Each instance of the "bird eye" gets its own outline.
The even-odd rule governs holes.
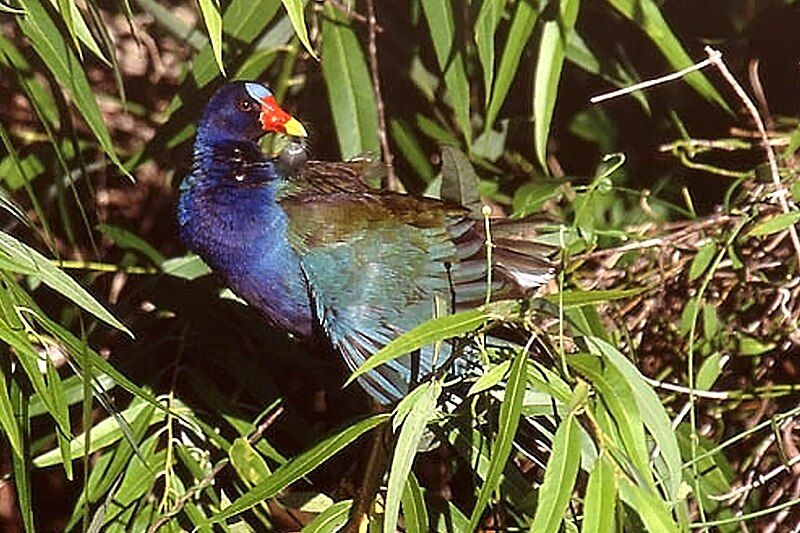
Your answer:
[[[245,112],[251,112],[254,107],[253,103],[251,101],[247,100],[238,100],[237,103],[237,107],[240,111]]]

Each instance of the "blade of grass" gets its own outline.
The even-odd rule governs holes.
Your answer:
[[[347,521],[352,504],[352,500],[347,499],[336,503],[321,513],[313,520],[303,527],[301,533],[334,533],[339,532],[341,528]]]
[[[61,34],[40,0],[20,0],[29,15],[19,20],[19,27],[29,39],[34,49],[61,85],[71,96],[77,108],[108,157],[124,174],[129,175],[117,156],[114,146],[81,63]]]
[[[547,170],[546,157],[546,150],[549,131],[558,92],[558,87],[566,53],[567,42],[576,22],[581,0],[564,0],[559,3],[559,8],[556,18],[545,22],[542,32],[535,72],[533,99],[534,131],[534,143],[536,155],[543,169]]]
[[[198,2],[203,19],[208,32],[209,38],[215,61],[221,74],[225,77],[225,71],[222,56],[222,18],[220,14],[219,7],[215,0],[198,0]]]
[[[495,69],[494,60],[495,46],[494,39],[497,26],[505,8],[506,0],[484,0],[481,6],[476,19],[474,27],[474,38],[476,45],[478,55],[483,71],[485,98],[485,104],[488,104],[490,97]]]
[[[257,485],[248,491],[227,507],[212,516],[205,525],[221,522],[249,509],[262,501],[275,495],[290,484],[312,471],[359,437],[373,428],[385,422],[389,415],[376,415],[369,418],[362,420],[335,434],[323,440],[305,452],[297,456],[287,464],[281,467],[263,483]]]
[[[63,271],[53,265],[51,261],[35,250],[8,234],[0,232],[0,268],[28,275],[34,274],[45,284],[66,298],[107,324],[133,337],[129,329],[117,319],[75,281]]]
[[[672,67],[678,70],[691,66],[693,62],[665,20],[657,4],[652,0],[606,0],[616,10],[639,27],[659,49]],[[701,72],[692,72],[685,76],[685,80],[701,95],[709,101],[730,112],[730,108],[720,94]]]
[[[405,406],[405,415],[402,419],[402,425],[396,442],[388,479],[383,524],[383,533],[394,533],[397,529],[397,523],[402,495],[407,484],[413,461],[416,456],[419,443],[428,422],[435,414],[437,401],[442,388],[438,382],[431,382],[420,386],[420,393],[410,395],[405,399],[414,398],[414,402]],[[399,405],[395,416],[401,416]],[[404,398],[401,404],[406,403]]]
[[[304,2],[301,0],[280,0],[286,10],[295,32],[298,38],[313,58],[318,59],[316,54],[310,42],[304,18]]]
[[[423,492],[413,472],[409,472],[406,482],[401,502],[403,513],[404,525],[408,533],[426,533],[429,529],[429,520]]]
[[[581,533],[603,533],[613,530],[617,492],[617,481],[615,475],[613,461],[605,454],[601,454],[596,460],[589,475],[584,504],[584,512]]]
[[[534,2],[520,1],[516,6],[506,43],[503,51],[486,113],[486,120],[485,129],[488,130],[492,128],[501,107],[505,100],[512,82],[517,73],[522,53],[533,31],[539,12]]]
[[[554,533],[558,531],[571,496],[580,464],[581,451],[579,423],[574,413],[570,413],[559,426],[554,437],[552,452],[545,471],[543,482],[539,489],[539,500],[533,522],[530,527],[531,533]]]
[[[27,407],[27,398],[18,382],[18,376],[12,376],[10,396],[19,430],[22,436],[23,448],[23,454],[11,454],[12,470],[16,489],[18,510],[22,519],[23,527],[27,533],[35,533],[32,505],[32,486],[30,476],[30,461],[29,446],[30,424]]]
[[[450,102],[467,145],[471,145],[472,137],[469,103],[470,98],[469,85],[462,53],[457,41],[452,3],[435,0],[421,0],[440,70],[443,74]]]
[[[520,349],[513,359],[499,415],[499,426],[492,450],[491,460],[487,474],[481,487],[470,520],[469,531],[476,531],[485,508],[493,491],[498,487],[503,472],[510,456],[513,440],[519,423],[526,386],[525,364],[528,357],[527,350]]]
[[[348,379],[344,386],[348,385],[365,373],[385,363],[423,346],[464,334],[479,328],[492,318],[500,318],[512,314],[519,309],[518,303],[510,301],[493,302],[487,306],[431,319],[396,338],[367,359]]]
[[[371,80],[362,48],[354,31],[346,23],[343,16],[331,7],[327,7],[322,29],[323,40],[322,47],[322,71],[326,85],[341,155],[345,160],[367,152],[380,153],[380,144],[377,132],[378,125],[377,110]]]

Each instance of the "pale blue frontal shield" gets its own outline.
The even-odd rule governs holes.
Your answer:
[[[256,83],[249,83],[245,83],[245,88],[249,95],[256,100],[260,102],[265,99],[272,96],[272,92],[268,88],[263,85]]]

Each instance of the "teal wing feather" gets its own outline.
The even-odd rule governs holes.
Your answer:
[[[342,355],[351,371],[358,368],[368,357],[399,335],[435,316],[449,313],[451,299],[450,265],[457,261],[457,249],[448,230],[451,214],[441,204],[432,202],[423,209],[418,200],[398,195],[386,196],[362,191],[358,196],[349,193],[327,194],[323,197],[281,202],[290,220],[289,239],[298,255],[309,286],[318,321],[336,351]],[[398,359],[365,376],[361,383],[371,395],[383,403],[390,403],[404,396],[412,384],[433,371],[436,366],[433,352],[426,351]]]
[[[486,292],[487,267],[482,224],[469,217],[467,210],[435,200],[370,189],[360,178],[363,170],[353,163],[309,163],[300,173],[287,181],[278,201],[289,219],[288,240],[300,259],[319,324],[337,353],[341,354],[350,370],[356,369],[370,356],[396,337],[431,318],[483,303]],[[504,244],[495,250],[492,293],[496,299],[521,296],[553,275],[552,267],[544,258],[544,252],[529,238],[537,225],[529,220],[497,222],[497,236]],[[381,403],[391,403],[403,397],[415,383],[440,367],[449,357],[449,346],[444,346],[436,353],[430,346],[415,354],[399,358],[365,375],[360,384]]]

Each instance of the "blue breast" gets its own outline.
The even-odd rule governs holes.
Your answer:
[[[197,253],[222,277],[233,291],[279,327],[303,339],[313,337],[313,318],[307,290],[299,260],[287,240],[287,216],[275,200],[275,182],[261,182],[249,187],[235,186],[224,181],[200,179],[196,172],[183,183],[178,210],[178,219],[182,239],[189,248]]]

